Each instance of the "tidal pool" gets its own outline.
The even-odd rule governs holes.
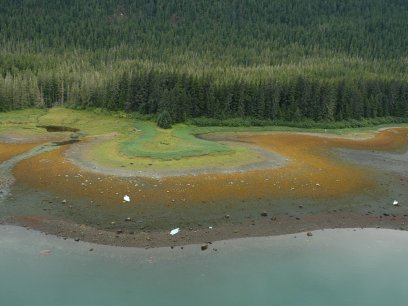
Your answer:
[[[371,305],[407,305],[408,297],[407,282],[408,232],[403,231],[376,229],[353,230],[349,229],[315,231],[310,238],[304,233],[293,235],[220,241],[210,245],[208,250],[202,252],[199,245],[171,248],[144,249],[104,246],[62,239],[14,226],[0,226],[0,293],[1,305],[156,305],[325,305]]]

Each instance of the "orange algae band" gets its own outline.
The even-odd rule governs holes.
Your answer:
[[[23,153],[33,148],[39,144],[31,144],[33,143],[27,144],[12,144],[0,143],[0,162],[3,162],[15,156]]]
[[[163,178],[160,182],[160,188],[154,188],[156,180],[150,179],[143,179],[147,184],[143,187],[130,182],[126,179],[83,171],[64,159],[62,148],[52,152],[44,153],[21,162],[15,167],[15,174],[18,180],[35,187],[72,197],[87,198],[103,203],[107,206],[120,205],[123,195],[128,194],[139,205],[148,206],[159,201],[169,203],[176,201],[194,204],[209,201],[237,200],[247,199],[283,197],[296,197],[325,198],[340,197],[366,189],[375,187],[375,183],[367,173],[367,169],[339,161],[331,155],[325,153],[334,148],[348,148],[364,150],[395,150],[406,146],[407,142],[408,129],[390,129],[376,133],[375,137],[365,140],[356,140],[337,138],[328,138],[311,135],[284,133],[277,133],[248,136],[245,140],[268,150],[276,152],[288,158],[289,162],[286,166],[276,169],[268,169],[232,174],[219,174]],[[30,169],[31,176],[26,176],[26,169]]]

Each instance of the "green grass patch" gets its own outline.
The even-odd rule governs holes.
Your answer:
[[[87,135],[92,136],[115,132],[130,135],[134,130],[133,126],[134,122],[131,118],[124,113],[118,112],[115,113],[111,112],[105,112],[99,109],[89,110],[77,110],[60,107],[55,107],[50,109],[46,114],[39,118],[38,125],[44,126],[45,125],[51,125],[66,126],[79,129]]]
[[[28,136],[44,134],[45,133],[44,129],[38,128],[37,127],[39,120],[39,118],[47,113],[47,109],[26,109],[22,110],[18,110],[7,112],[0,112],[0,133],[10,133]]]

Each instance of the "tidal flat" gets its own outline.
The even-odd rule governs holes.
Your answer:
[[[2,191],[0,210],[0,219],[3,224],[15,224],[67,238],[103,244],[149,248],[163,246],[177,246],[243,237],[267,236],[331,228],[376,227],[408,230],[408,194],[406,186],[408,182],[407,127],[391,127],[381,129],[342,131],[324,131],[284,130],[273,127],[269,130],[191,129],[191,135],[186,137],[188,126],[177,127],[171,132],[154,129],[149,124],[128,119],[57,108],[44,113],[39,113],[34,121],[17,124],[13,121],[0,129],[0,184]],[[50,134],[42,126],[66,127]],[[135,152],[143,152],[143,156],[131,155],[123,147],[124,143]],[[192,135],[200,135],[200,140],[187,147]],[[175,228],[180,228],[180,232],[173,236],[168,233]],[[201,147],[207,147],[202,155],[196,155]],[[132,144],[132,139],[139,144],[140,148]],[[187,166],[180,169],[179,165],[184,162]],[[99,152],[104,156],[100,159],[96,158]],[[128,196],[131,201],[124,201],[124,196]],[[152,137],[149,142],[144,133]],[[105,162],[108,157],[115,162]],[[94,125],[103,122],[103,127]]]

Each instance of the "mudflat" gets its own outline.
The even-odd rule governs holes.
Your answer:
[[[140,176],[134,167],[128,171],[126,165],[116,169],[86,158],[90,155],[82,154],[80,150],[89,150],[93,147],[81,144],[88,142],[86,138],[76,142],[71,142],[73,136],[66,133],[58,136],[58,141],[48,143],[48,149],[38,149],[39,143],[0,143],[1,181],[13,179],[7,191],[3,187],[0,208],[0,222],[21,225],[65,237],[104,244],[146,247],[181,245],[250,236],[264,236],[305,231],[324,228],[359,227],[381,227],[407,230],[408,217],[408,173],[400,169],[408,169],[407,145],[408,128],[388,128],[367,134],[363,137],[325,137],[328,135],[288,132],[214,133],[203,136],[208,141],[215,141],[248,148],[263,158],[258,161],[249,160],[247,165],[241,165],[228,171],[201,164],[200,171],[172,169],[145,171]],[[175,228],[180,228],[180,232],[173,236],[168,233]],[[12,170],[6,174],[6,164]],[[126,194],[131,201],[123,201]],[[397,158],[400,167],[394,166]],[[392,205],[395,199],[400,205]],[[12,166],[9,161],[14,158]]]

